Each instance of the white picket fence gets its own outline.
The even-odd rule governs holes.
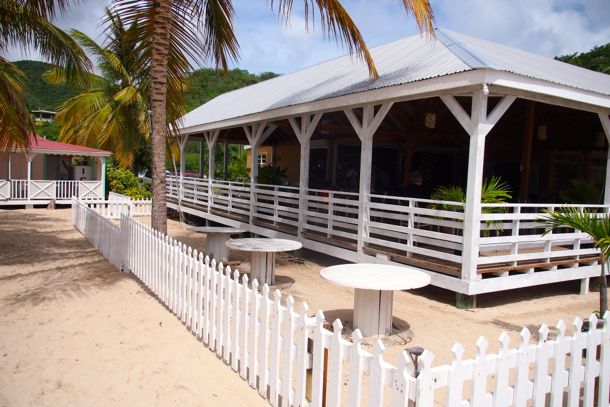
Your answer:
[[[360,332],[354,330],[350,341],[342,336],[342,323],[337,319],[330,330],[325,328],[324,314],[319,311],[311,318],[306,303],[296,307],[292,296],[283,299],[279,289],[271,293],[269,286],[259,287],[258,282],[212,261],[201,253],[126,216],[116,226],[84,202],[73,200],[73,223],[114,266],[133,273],[203,342],[274,406],[332,406],[349,405],[430,407],[434,405],[456,406],[608,406],[610,394],[610,314],[606,314],[601,329],[595,316],[589,318],[591,330],[581,333],[582,320],[576,318],[571,335],[567,335],[565,322],[557,323],[557,334],[550,338],[548,326],[542,325],[537,342],[532,343],[529,330],[521,330],[521,343],[515,348],[509,348],[509,336],[504,332],[500,337],[500,351],[487,354],[487,341],[481,337],[477,343],[477,356],[473,359],[463,359],[464,348],[457,343],[452,349],[453,361],[450,365],[433,366],[434,355],[427,350],[419,357],[417,369],[407,353],[402,351],[395,366],[384,360],[384,346],[377,340],[371,353],[364,349]]]

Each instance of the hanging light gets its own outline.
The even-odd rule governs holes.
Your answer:
[[[541,124],[537,126],[537,132],[536,130],[537,138],[540,141],[546,141],[548,138],[547,130],[548,131],[546,124]]]
[[[597,132],[595,136],[595,147],[599,147],[600,148],[605,146],[606,138],[606,136],[604,132]]]
[[[429,112],[425,114],[425,119],[424,123],[426,128],[433,129],[436,127],[436,113],[432,112]]]

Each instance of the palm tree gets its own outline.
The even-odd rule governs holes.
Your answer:
[[[595,246],[600,250],[600,264],[601,268],[600,281],[600,315],[602,316],[606,313],[608,300],[607,295],[606,269],[610,253],[610,215],[606,214],[595,213],[587,211],[580,211],[574,207],[569,207],[553,212],[548,210],[545,216],[537,221],[545,225],[545,231],[543,236],[551,232],[554,228],[567,227],[587,233],[593,241]]]
[[[74,82],[86,83],[88,76],[82,74],[91,71],[92,66],[85,54],[72,38],[48,21],[67,8],[70,0],[3,0],[0,4],[0,107],[0,151],[15,146],[25,148],[29,146],[28,133],[33,132],[34,126],[25,102],[25,76],[17,67],[2,56],[10,46],[32,47],[39,51],[41,55],[52,63],[63,67],[65,75]]]
[[[140,42],[138,36],[139,25],[135,22],[126,28],[119,16],[106,9],[107,35],[104,45],[100,45],[86,35],[76,30],[71,30],[71,35],[83,48],[96,57],[102,77],[96,76],[82,92],[61,105],[56,118],[60,126],[59,140],[75,144],[101,148],[113,151],[115,159],[124,167],[131,167],[135,157],[144,153],[148,145],[150,131],[148,111],[150,107],[148,95],[150,82],[147,77],[151,68],[141,61],[145,59],[147,45]],[[52,83],[66,83],[62,68],[51,70],[45,74],[45,79]],[[170,81],[168,86],[172,87],[171,94],[184,95],[185,83],[178,81]],[[168,115],[171,122],[177,120],[184,112],[178,108],[172,108]],[[181,100],[172,100],[171,106],[182,106]],[[176,61],[172,61],[169,69],[174,69]]]
[[[125,22],[139,22],[142,36],[152,44],[150,77],[152,82],[151,90],[152,126],[152,180],[153,200],[151,225],[156,229],[166,233],[165,164],[166,156],[166,109],[169,92],[167,85],[168,77],[168,62],[173,55],[180,54],[188,56],[195,61],[211,60],[226,71],[229,61],[237,59],[239,47],[234,28],[235,15],[231,0],[115,0],[115,7]],[[357,53],[368,65],[371,78],[377,78],[377,73],[374,63],[360,32],[339,0],[304,0],[306,25],[314,16],[314,7],[319,11],[320,24],[325,33],[335,40],[345,44],[351,53]],[[421,31],[432,33],[433,27],[433,15],[428,0],[402,0],[406,10],[412,13]],[[272,9],[277,10],[281,20],[287,23],[292,12],[293,0],[270,1]]]

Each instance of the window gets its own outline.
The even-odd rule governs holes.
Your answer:
[[[259,166],[263,166],[267,164],[267,154],[265,153],[260,153],[258,156],[258,162]]]

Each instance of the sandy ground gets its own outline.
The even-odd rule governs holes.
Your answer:
[[[178,320],[128,275],[117,271],[99,255],[70,223],[70,210],[0,210],[0,406],[104,406],[108,405],[149,406],[183,405],[188,406],[267,406],[266,402],[229,368],[190,334]]]
[[[569,282],[478,296],[476,310],[460,310],[455,307],[455,294],[446,290],[430,286],[418,290],[394,292],[394,316],[395,334],[382,339],[386,349],[386,360],[394,364],[399,353],[407,347],[422,346],[435,354],[435,364],[450,363],[452,357],[451,348],[457,341],[466,348],[465,357],[474,357],[476,350],[475,343],[480,336],[485,336],[489,342],[489,352],[498,350],[498,337],[504,330],[511,335],[511,346],[517,347],[520,339],[519,334],[524,326],[532,332],[532,341],[537,340],[540,324],[547,323],[551,329],[551,337],[557,331],[553,328],[561,318],[568,326],[568,332],[572,332],[572,323],[575,317],[588,318],[591,313],[598,308],[598,293],[593,292],[586,295],[579,295],[580,281]],[[345,261],[306,250],[300,250],[292,255],[279,254],[276,269],[276,286],[284,296],[292,295],[297,303],[306,301],[312,314],[319,309],[323,310],[327,320],[331,322],[336,318],[341,318],[345,326],[344,333],[350,336],[353,305],[353,290],[330,284],[318,275],[322,268],[331,265],[345,263]],[[192,232],[186,229],[186,225],[170,220],[168,226],[169,234],[200,251],[206,252],[205,235]],[[231,251],[232,266],[242,272],[249,273],[249,253]],[[366,338],[365,342],[371,350],[374,338]],[[147,224],[148,219],[139,219]]]
[[[130,276],[117,271],[99,255],[70,224],[70,210],[0,210],[0,388],[0,406],[47,405],[249,405],[268,405],[245,382],[188,332],[181,323]],[[431,350],[436,356],[436,364],[450,362],[452,344],[460,341],[466,348],[466,356],[474,355],[476,339],[483,334],[490,340],[490,350],[497,349],[497,337],[504,330],[511,334],[514,346],[523,325],[535,332],[541,322],[553,325],[561,318],[570,324],[575,316],[585,317],[597,307],[597,293],[578,295],[579,282],[479,296],[477,310],[459,310],[454,307],[455,294],[432,287],[395,294],[394,321],[397,333],[384,339],[388,361],[394,362],[397,354],[407,347],[419,345]],[[353,295],[352,290],[331,285],[318,275],[321,268],[343,261],[306,251],[300,251],[292,255],[281,255],[277,261],[277,287],[283,294],[308,303],[312,312],[322,308],[328,321],[340,317],[346,324],[345,333],[349,335]],[[170,220],[169,229],[171,235],[205,253],[205,235],[189,232],[184,224]],[[249,272],[248,256],[233,251],[234,266],[242,272]],[[368,347],[374,339],[367,338]]]

